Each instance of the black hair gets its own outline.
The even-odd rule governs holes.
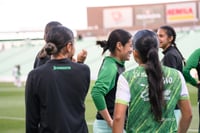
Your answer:
[[[133,42],[133,50],[134,48],[137,52],[138,51],[140,58],[143,64],[145,64],[144,66],[147,76],[149,92],[149,97],[151,106],[151,110],[154,115],[154,116],[157,121],[161,121],[162,117],[162,108],[164,105],[165,104],[163,91],[164,89],[163,77],[161,65],[159,59],[158,50],[159,44],[157,36],[153,31],[147,30],[140,30],[134,35]]]
[[[116,46],[117,42],[121,42],[124,47],[125,45],[129,40],[132,36],[130,33],[122,29],[116,29],[112,31],[109,36],[107,41],[105,40],[100,41],[96,41],[96,44],[101,46],[103,49],[102,55],[109,49],[110,52],[113,53],[114,53]]]
[[[74,36],[72,30],[71,30],[68,28],[64,26],[56,26],[58,27],[54,27],[52,30],[47,33],[46,40],[45,51],[46,51],[48,55],[57,54],[61,51],[60,50],[70,42],[73,44],[74,40]]]
[[[44,34],[44,40],[46,41],[45,35],[47,35],[47,33],[53,29],[53,28],[57,26],[61,26],[62,24],[60,22],[56,21],[52,21],[48,23],[47,23],[45,27]]]
[[[50,21],[50,22],[46,24],[44,31],[44,39],[46,43],[46,36],[48,32],[52,30],[52,28],[56,27],[57,26],[61,26],[62,24],[60,22],[56,21]],[[44,48],[44,46],[39,52],[37,56],[42,59],[42,58],[46,58],[44,57],[48,56]]]
[[[185,59],[180,51],[177,46],[175,42],[176,40],[176,33],[173,27],[172,27],[168,25],[163,25],[165,26],[161,26],[160,29],[162,29],[166,31],[166,33],[169,37],[173,37],[173,39],[171,43],[173,43],[171,45],[177,50],[181,57],[184,65],[186,64],[186,63]]]

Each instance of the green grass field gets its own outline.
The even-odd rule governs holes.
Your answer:
[[[18,88],[17,88],[11,83],[0,83],[0,132],[3,133],[25,133],[25,110],[24,91],[24,87]],[[197,89],[189,85],[188,86],[190,94],[190,97],[193,109],[193,119],[189,129],[188,133],[193,133],[197,132],[198,122],[198,117],[197,98]],[[86,100],[86,118],[88,125],[89,129],[89,133],[92,133],[92,125],[95,118],[95,116],[96,110],[90,95],[90,89],[87,97]],[[91,82],[91,87],[93,84],[93,82]]]

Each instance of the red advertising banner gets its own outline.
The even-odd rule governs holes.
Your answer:
[[[166,19],[167,23],[178,23],[182,22],[195,21],[197,20],[197,13],[196,4],[193,2],[189,2],[191,3],[184,3],[174,4],[170,4],[166,5]]]

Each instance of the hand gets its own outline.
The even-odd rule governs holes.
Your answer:
[[[73,61],[71,62],[76,62],[76,60],[73,56],[71,60]]]
[[[85,60],[87,56],[87,51],[83,49],[78,55],[77,58],[77,62],[80,63],[84,63]]]
[[[107,123],[112,129],[113,125],[113,120],[109,120],[108,122],[107,120]]]

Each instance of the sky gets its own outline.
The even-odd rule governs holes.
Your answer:
[[[39,30],[43,30],[46,24],[50,21],[58,21],[62,23],[64,25],[72,29],[86,29],[87,27],[87,7],[100,6],[111,6],[122,5],[147,4],[151,4],[148,2],[155,3],[160,3],[161,1],[164,3],[168,2],[185,1],[193,1],[191,0],[71,0],[73,1],[65,0],[0,0],[0,14],[1,18],[0,25],[0,32],[11,32],[26,31]]]

